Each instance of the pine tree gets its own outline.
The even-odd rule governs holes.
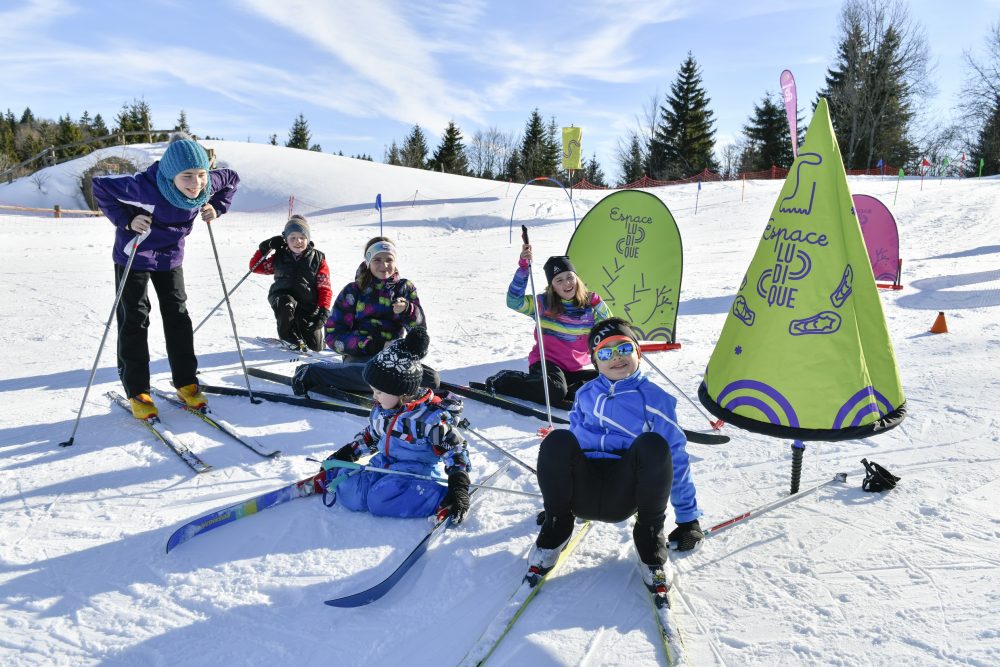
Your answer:
[[[131,118],[129,111],[128,103],[124,103],[116,115],[114,122],[114,132],[117,134],[121,134],[132,131]]]
[[[77,124],[80,129],[82,135],[86,138],[90,138],[92,135],[92,124],[93,122],[89,115],[89,113],[86,109],[81,116]]]
[[[423,169],[427,168],[427,156],[429,151],[424,133],[418,124],[413,127],[411,132],[407,137],[400,152],[400,157],[402,165],[407,167]]]
[[[322,150],[321,146],[317,143],[318,144],[312,144],[309,148],[310,151],[318,152],[322,152]]]
[[[305,120],[304,116],[301,112],[294,122],[289,134],[288,140],[285,144],[286,147],[296,148],[305,150],[309,149],[310,145],[311,134],[309,130],[307,121]]]
[[[11,166],[17,162],[16,158],[17,154],[14,139],[14,133],[8,123],[4,122],[0,127],[0,162],[6,161]]]
[[[554,116],[552,116],[547,127],[546,139],[545,168],[544,175],[551,176],[557,176],[564,181],[568,181],[568,174],[562,168],[562,150],[561,131]]]
[[[552,162],[552,155],[550,134],[543,122],[537,108],[532,113],[526,124],[519,151],[511,159],[506,170],[509,178],[525,182],[536,177],[554,175],[557,167]]]
[[[186,132],[184,133],[190,134],[191,130],[188,124],[186,114],[182,108],[179,113],[179,116],[174,128],[177,131]]]
[[[714,157],[714,114],[708,107],[710,101],[702,85],[700,70],[690,51],[666,99],[666,105],[660,107],[660,119],[649,147],[649,172],[656,179],[675,179],[692,175],[705,169],[718,170]]]
[[[153,127],[151,116],[151,110],[148,103],[143,99],[138,100],[133,100],[130,110],[130,116],[133,126],[136,131],[143,131],[147,133],[144,137],[139,137],[136,141],[152,142],[154,139],[149,132]]]
[[[462,175],[468,175],[468,164],[461,132],[454,122],[450,121],[444,133],[440,144],[428,164],[429,169],[446,173]]]
[[[384,163],[395,166],[402,166],[401,152],[395,140],[393,140],[390,146],[387,150],[384,157]]]
[[[762,99],[759,105],[755,104],[753,114],[743,128],[743,132],[747,139],[746,149],[741,159],[741,169],[748,171],[760,171],[768,169],[773,165],[784,167],[791,167],[794,157],[792,144],[783,103],[776,101],[772,94],[768,93]]]
[[[109,135],[110,133],[100,113],[94,115],[92,123],[92,134],[96,137],[103,137]]]
[[[272,145],[276,146],[278,145],[277,134],[271,134],[269,138],[269,144]]]
[[[880,158],[889,164],[904,164],[916,156],[917,151],[909,137],[917,98],[927,89],[927,40],[910,23],[905,5],[879,0],[846,0],[840,16],[841,32],[836,63],[827,71],[826,86],[817,95],[828,100],[831,117],[846,169],[872,168]]]
[[[635,182],[642,178],[646,173],[647,158],[643,151],[641,142],[638,133],[632,132],[628,146],[623,149],[620,144],[618,156],[619,166],[622,176],[622,182],[626,184]]]
[[[991,115],[986,121],[979,133],[976,142],[972,147],[969,176],[979,175],[979,159],[983,158],[984,162],[982,172],[983,176],[1000,174],[1000,95],[993,102]]]
[[[74,123],[69,113],[64,117],[60,117],[57,124],[57,132],[55,140],[55,146],[62,146],[79,142],[83,140],[83,135],[78,125]],[[63,158],[68,158],[83,154],[89,149],[82,146],[76,146],[71,148],[65,149],[58,151],[58,157]]]
[[[584,177],[589,182],[594,185],[606,187],[605,176],[597,161],[596,154],[592,154],[591,160],[584,162]]]

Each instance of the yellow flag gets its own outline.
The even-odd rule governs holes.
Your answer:
[[[582,128],[574,127],[562,128],[562,146],[563,154],[562,165],[565,170],[576,170],[582,168],[582,153],[581,148],[582,132]]]

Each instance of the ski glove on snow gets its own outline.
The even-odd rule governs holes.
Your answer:
[[[438,508],[438,517],[443,519],[445,510],[450,517],[454,525],[460,524],[464,519],[470,507],[470,495],[469,491],[470,481],[469,475],[461,470],[450,474],[448,478],[448,491]]]
[[[894,475],[880,465],[873,461],[869,462],[866,458],[861,460],[866,469],[866,476],[862,483],[863,490],[869,492],[879,492],[895,488],[896,484],[901,478]]]
[[[267,255],[269,251],[274,250],[276,251],[285,246],[285,240],[280,234],[264,241],[259,244],[259,249],[262,255]]]
[[[679,551],[688,551],[694,549],[705,538],[698,520],[693,521],[678,523],[676,528],[669,534],[668,541],[670,548]]]

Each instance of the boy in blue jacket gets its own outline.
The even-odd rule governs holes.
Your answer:
[[[227,169],[211,170],[207,152],[187,134],[181,132],[173,135],[162,157],[144,172],[129,176],[107,176],[93,179],[93,195],[100,209],[116,227],[113,256],[117,289],[125,282],[116,313],[118,328],[118,371],[134,417],[141,419],[156,417],[157,410],[150,396],[149,350],[147,340],[150,310],[147,288],[151,282],[157,295],[173,383],[180,397],[190,408],[203,409],[207,402],[197,383],[197,360],[194,352],[192,326],[186,307],[186,294],[182,266],[185,239],[198,217],[209,223],[228,211],[239,183],[237,172]],[[148,231],[149,235],[139,245],[129,273],[125,275],[132,239]]]
[[[536,578],[551,570],[572,533],[575,517],[614,523],[636,515],[633,537],[647,586],[666,580],[663,568],[669,557],[663,530],[668,499],[672,503],[677,527],[669,535],[670,546],[682,552],[695,548],[704,536],[697,519],[702,513],[698,506],[685,446],[686,438],[676,422],[675,399],[639,372],[639,346],[636,335],[625,320],[613,317],[597,323],[588,334],[588,347],[599,376],[577,391],[568,429],[553,430],[541,443],[537,468],[546,516],[529,559],[529,577]]]

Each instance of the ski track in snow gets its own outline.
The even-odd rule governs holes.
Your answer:
[[[105,219],[59,219],[3,214],[5,305],[0,333],[0,565],[0,665],[269,665],[291,663],[455,665],[520,581],[536,530],[537,500],[487,491],[463,525],[450,529],[391,592],[375,603],[355,609],[331,609],[322,600],[359,591],[386,576],[426,533],[426,521],[376,518],[322,505],[318,498],[297,499],[196,538],[165,555],[166,538],[183,521],[313,474],[316,463],[359,431],[362,418],[211,395],[216,414],[283,456],[264,460],[195,418],[160,401],[163,421],[214,470],[198,476],[102,395],[118,387],[111,332],[72,448],[57,447],[71,431],[112,301],[111,228]],[[893,212],[900,228],[904,289],[880,294],[910,410],[901,427],[870,440],[807,444],[802,488],[847,471],[847,480],[707,539],[700,551],[677,556],[673,616],[685,640],[688,665],[1000,665],[1000,560],[995,546],[1000,538],[1000,364],[999,179],[901,182]],[[410,203],[384,210],[385,231],[399,242],[402,274],[416,282],[431,328],[429,363],[451,381],[480,380],[502,368],[525,368],[534,322],[505,308],[504,294],[515,267],[520,240],[509,229],[515,186],[315,155],[305,167],[299,150],[209,141],[243,177],[233,210],[213,225],[228,285],[237,283],[259,241],[281,231],[292,191],[311,222],[316,245],[327,254],[335,290],[353,277],[365,240],[378,234],[378,214],[368,206],[323,212],[375,198]],[[490,660],[491,665],[652,665],[664,662],[656,625],[635,565],[628,525],[597,524],[572,557],[557,571]],[[695,185],[655,189],[676,216],[686,252],[677,334],[683,349],[650,358],[692,397],[782,183],[776,181],[739,183],[706,184],[694,215]],[[728,428],[729,446],[688,445],[705,527],[788,495],[791,444]],[[265,277],[251,276],[232,297],[246,362],[286,374],[295,368],[290,356],[252,342],[274,333]],[[514,223],[528,225],[538,258],[563,253],[572,231],[572,210],[560,190],[528,187],[518,200]],[[201,373],[212,384],[244,385],[225,305],[195,334]],[[539,421],[466,400],[466,415],[477,430],[530,463],[536,459]],[[192,320],[197,323],[223,296],[204,226],[197,225],[187,243],[185,270]],[[903,479],[885,495],[861,492],[862,457],[877,461]],[[169,385],[160,318],[154,308],[149,336],[154,384]],[[0,200],[51,206],[31,183],[0,184]],[[470,436],[476,478],[490,473],[503,457]],[[851,177],[851,189],[891,202],[896,182]],[[533,475],[515,466],[497,484],[537,492]],[[687,428],[704,429],[703,416],[681,398],[678,415]],[[577,220],[606,193],[577,191],[574,200]],[[73,192],[74,162],[51,168],[50,189],[62,179]],[[946,312],[950,335],[927,333],[938,311]],[[283,391],[276,385],[253,379],[254,388]]]

